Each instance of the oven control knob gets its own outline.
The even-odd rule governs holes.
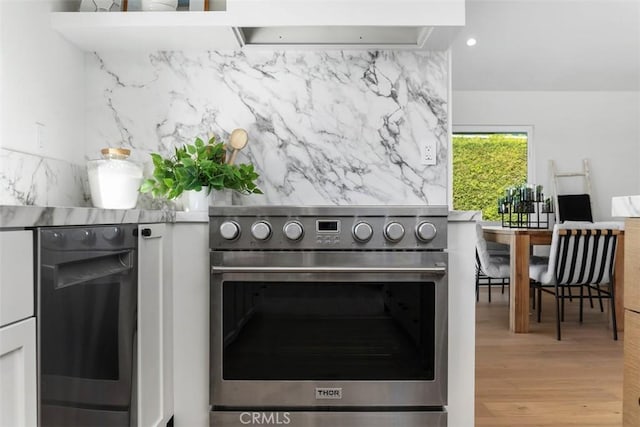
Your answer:
[[[226,240],[233,240],[237,238],[240,234],[240,226],[234,221],[224,221],[219,227],[220,236]]]
[[[370,224],[363,222],[359,222],[354,226],[353,231],[353,236],[356,241],[362,242],[366,242],[370,240],[373,234],[373,230]]]
[[[404,237],[405,231],[403,225],[397,222],[392,222],[387,224],[384,230],[384,234],[386,239],[391,242],[398,242]]]
[[[303,234],[303,229],[302,224],[297,221],[289,221],[285,223],[283,229],[283,233],[289,240],[296,241],[301,239]]]
[[[103,236],[105,240],[112,242],[117,242],[122,240],[123,236],[123,234],[121,228],[116,226],[112,226],[110,227],[105,227],[102,231],[102,236]]]
[[[43,232],[43,237],[47,243],[47,247],[61,247],[65,246],[65,241],[66,239],[64,234],[60,232],[47,230]]]
[[[253,237],[257,240],[265,241],[270,237],[271,233],[271,227],[269,223],[265,221],[258,221],[253,224],[251,228],[251,233]]]
[[[72,238],[74,241],[82,243],[88,245],[92,243],[93,243],[94,237],[94,233],[89,230],[84,229],[80,230],[75,230],[72,234]]]
[[[416,229],[416,236],[420,241],[425,242],[431,241],[435,237],[437,233],[436,228],[432,223],[426,222],[421,222]]]

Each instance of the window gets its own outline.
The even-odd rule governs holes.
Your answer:
[[[510,186],[524,183],[528,181],[529,147],[529,132],[486,132],[458,131],[454,130],[452,142],[452,157],[453,161],[452,176],[453,210],[481,210],[483,214],[483,219],[489,221],[499,221],[497,201],[499,197],[503,196],[505,188]]]

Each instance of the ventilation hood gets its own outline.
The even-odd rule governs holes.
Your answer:
[[[447,49],[455,34],[465,23],[465,0],[342,0],[338,1],[314,0],[227,0],[227,10],[236,16],[242,25],[234,26],[233,30],[238,41],[244,47],[262,49],[308,49],[321,48],[352,49]]]
[[[432,31],[434,27],[398,26],[303,26],[291,27],[285,26],[281,27],[245,27],[236,29],[237,34],[244,46],[267,47],[288,47],[292,48],[299,47],[337,47],[344,48],[356,46],[361,47],[400,48],[422,48]]]

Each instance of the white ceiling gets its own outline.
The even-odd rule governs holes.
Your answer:
[[[640,90],[640,0],[466,0],[466,25],[452,42],[452,84],[454,90],[550,91],[556,90],[577,91],[601,90],[605,91]],[[477,38],[477,45],[472,48],[465,45],[469,37]]]

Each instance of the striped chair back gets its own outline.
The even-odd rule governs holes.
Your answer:
[[[555,274],[557,283],[561,285],[588,284],[597,284],[610,283],[613,275],[617,240],[620,230],[614,229],[584,228],[574,229],[558,229],[558,244]]]

